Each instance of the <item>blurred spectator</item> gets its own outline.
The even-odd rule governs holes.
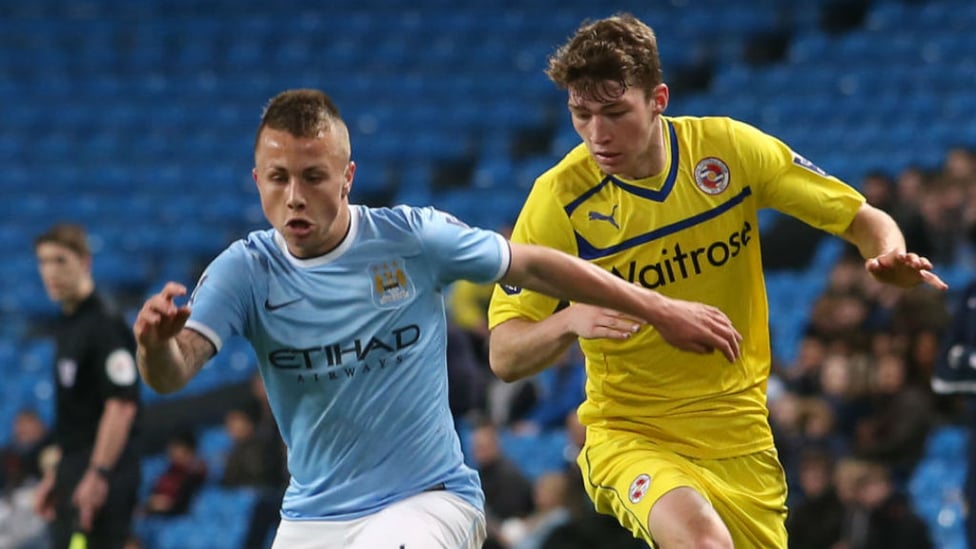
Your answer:
[[[578,456],[585,442],[586,434],[586,427],[580,421],[576,410],[567,413],[564,422],[567,440],[567,444],[563,454],[567,465],[575,465]]]
[[[486,408],[485,396],[490,376],[489,372],[479,361],[480,359],[472,343],[463,330],[451,323],[447,323],[447,332],[448,400],[452,416],[457,420],[473,412],[484,412]]]
[[[34,513],[33,504],[35,485],[29,481],[0,496],[0,547],[7,549],[50,549],[50,544],[46,532],[46,523]]]
[[[461,280],[452,284],[448,297],[448,309],[450,317],[450,324],[457,325],[470,340],[482,364],[487,364],[487,339],[488,335],[487,322],[487,310],[494,284],[481,284],[465,280]]]
[[[527,417],[538,401],[538,388],[534,378],[524,378],[510,382],[506,382],[496,377],[489,379],[487,394],[487,412],[493,423],[500,427],[506,427],[513,426]]]
[[[488,372],[488,342],[487,311],[495,283],[481,284],[465,280],[458,280],[451,286],[447,301],[447,310],[450,322],[462,330],[470,339],[477,358],[485,371]],[[511,224],[503,224],[496,231],[507,238],[511,237],[512,228]]]
[[[250,385],[253,402],[250,411],[251,417],[256,418],[254,438],[262,443],[265,472],[267,479],[267,485],[259,489],[256,501],[252,510],[243,547],[247,549],[257,549],[265,547],[270,533],[276,529],[280,520],[279,511],[284,492],[287,487],[289,476],[287,469],[287,450],[271,411],[264,384],[259,373],[252,376]]]
[[[568,486],[569,482],[578,482],[577,478],[570,480],[564,472],[550,472],[539,476],[534,483],[534,511],[525,518],[510,518],[504,522],[501,529],[503,537],[511,549],[540,549],[544,541],[554,529],[570,521],[570,507]]]
[[[889,212],[902,229],[906,242],[907,249],[913,250],[921,256],[931,257],[933,252],[932,236],[920,209],[920,205],[924,194],[925,179],[926,177],[923,171],[915,167],[911,167],[901,171],[896,180],[896,203],[893,211]]]
[[[827,352],[827,348],[823,339],[814,334],[807,333],[801,339],[796,357],[784,374],[787,385],[790,390],[802,396],[820,393],[820,370]]]
[[[895,210],[896,203],[897,199],[895,191],[895,182],[890,175],[882,171],[873,171],[864,176],[861,187],[861,191],[869,204],[890,213]]]
[[[61,450],[55,445],[48,444],[50,437],[43,423],[33,410],[23,410],[15,416],[13,433],[14,439],[3,451],[3,472],[5,480],[3,488],[0,492],[0,549],[49,549],[50,545],[45,521],[34,512],[35,491],[42,477],[54,477]]]
[[[536,432],[564,427],[567,414],[574,413],[585,398],[585,370],[578,346],[574,344],[556,360],[551,367],[542,371],[531,378],[536,388],[536,402],[526,413],[524,419],[517,421],[512,428],[519,432]]]
[[[969,441],[967,471],[964,490],[966,503],[970,511],[966,518],[966,535],[970,547],[976,547],[976,277],[956,296],[952,304],[952,321],[946,333],[932,377],[931,386],[936,393],[965,395],[965,400]],[[966,234],[970,244],[976,246],[976,225],[972,225]]]
[[[155,482],[144,507],[145,513],[171,516],[184,514],[188,511],[194,497],[205,481],[207,472],[206,462],[197,454],[197,443],[195,435],[188,430],[177,434],[171,438],[167,446],[167,453],[169,460],[168,467]]]
[[[256,373],[251,377],[250,388],[252,399],[251,403],[246,411],[255,421],[255,437],[263,442],[266,452],[265,459],[268,463],[269,475],[271,470],[276,470],[276,477],[275,484],[286,484],[289,476],[287,468],[287,450],[271,410],[263,380],[260,374]]]
[[[811,333],[827,341],[843,343],[849,350],[858,350],[866,348],[868,344],[867,334],[864,328],[871,312],[869,305],[859,291],[831,291],[819,297],[815,302],[810,321],[810,327]]]
[[[833,411],[836,427],[844,437],[853,438],[857,423],[870,409],[867,397],[869,377],[866,361],[841,352],[832,351],[825,357],[820,378],[821,396],[830,406]]]
[[[921,196],[920,209],[929,238],[929,243],[931,247],[931,255],[927,257],[935,264],[945,265],[953,262],[957,256],[957,252],[961,242],[960,236],[963,232],[963,196],[956,187],[943,177],[930,181],[925,193]]]
[[[773,434],[775,446],[788,481],[790,485],[794,480],[799,456],[803,446],[802,407],[803,398],[791,392],[785,392],[768,403],[770,424]]]
[[[952,181],[957,182],[963,185],[973,185],[976,181],[976,155],[973,151],[961,146],[951,147],[947,152],[944,167],[946,177]]]
[[[834,547],[841,538],[841,531],[845,513],[843,505],[837,495],[833,482],[833,458],[830,453],[823,450],[806,450],[800,459],[797,495],[793,498],[799,501],[791,506],[786,524],[789,535],[789,549],[824,549]]]
[[[473,460],[480,476],[485,497],[486,520],[489,540],[495,543],[492,538],[498,538],[498,529],[504,520],[515,517],[524,517],[531,513],[533,508],[532,486],[517,466],[502,454],[497,428],[489,421],[482,421],[474,429],[471,436]]]
[[[856,494],[850,529],[846,541],[848,549],[929,549],[933,547],[927,525],[913,510],[907,497],[896,489],[886,467],[878,464],[869,464],[856,481]]]
[[[803,454],[811,449],[823,451],[832,457],[839,457],[847,454],[848,442],[835,428],[835,416],[832,408],[824,399],[817,397],[803,397],[787,392],[769,403],[770,421],[778,454],[790,487],[798,482],[801,472]]]
[[[923,454],[926,439],[933,420],[932,404],[928,392],[906,383],[906,363],[901,355],[890,353],[877,358],[871,414],[858,421],[854,450],[860,458],[884,462],[891,468],[899,485],[906,481]]]
[[[35,410],[21,410],[14,418],[12,431],[13,435],[12,441],[0,451],[0,462],[3,466],[0,470],[0,495],[7,493],[29,482],[37,483],[41,477],[39,458],[41,452],[44,447],[51,443],[52,438],[46,426]]]
[[[636,538],[626,529],[621,526],[613,516],[597,513],[582,484],[584,481],[577,463],[572,463],[563,474],[567,480],[566,484],[568,520],[554,526],[542,542],[541,549],[648,549],[647,544]]]
[[[238,408],[229,410],[225,415],[224,428],[231,442],[231,447],[227,454],[221,484],[226,487],[262,487],[275,486],[280,479],[277,462],[269,462],[268,457],[276,452],[277,448],[269,449],[266,442],[256,436],[256,418],[246,410]]]

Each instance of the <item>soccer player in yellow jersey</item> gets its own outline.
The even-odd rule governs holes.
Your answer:
[[[615,515],[634,535],[660,547],[785,548],[786,485],[767,420],[765,393],[771,358],[757,210],[771,207],[852,242],[866,259],[865,268],[880,281],[906,288],[922,283],[945,289],[928,260],[906,251],[902,232],[888,215],[868,205],[860,194],[775,139],[744,123],[726,118],[667,117],[669,90],[663,80],[655,36],[651,28],[628,14],[585,23],[550,59],[547,75],[567,92],[572,121],[583,142],[537,179],[515,226],[512,241],[549,246],[579,256],[627,280],[673,298],[711,304],[726,313],[742,336],[741,355],[732,362],[707,345],[672,346],[660,326],[647,325],[614,311],[579,304],[557,311],[556,299],[510,285],[497,287],[489,310],[491,368],[501,379],[512,380],[536,374],[579,338],[586,357],[587,397],[578,414],[587,428],[586,444],[578,459],[586,489],[599,511]]]

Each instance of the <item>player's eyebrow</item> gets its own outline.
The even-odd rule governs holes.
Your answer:
[[[618,108],[624,103],[618,100],[604,103],[600,103],[596,109],[592,109],[583,104],[576,102],[569,102],[567,107],[571,110],[585,112],[601,112]]]

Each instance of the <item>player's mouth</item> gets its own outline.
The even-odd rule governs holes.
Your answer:
[[[614,164],[618,161],[622,154],[617,153],[603,152],[594,152],[593,155],[597,162],[601,164]]]
[[[303,219],[291,219],[286,222],[286,229],[292,234],[299,237],[306,236],[312,232],[312,223]]]

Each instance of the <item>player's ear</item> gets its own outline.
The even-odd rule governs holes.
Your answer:
[[[661,83],[654,87],[651,92],[650,97],[651,108],[655,114],[662,114],[666,109],[669,102],[669,89],[667,84]]]
[[[354,179],[354,175],[356,170],[356,166],[355,162],[351,161],[347,165],[346,170],[344,176],[344,181],[341,192],[341,198],[347,198],[351,190],[352,184]]]

